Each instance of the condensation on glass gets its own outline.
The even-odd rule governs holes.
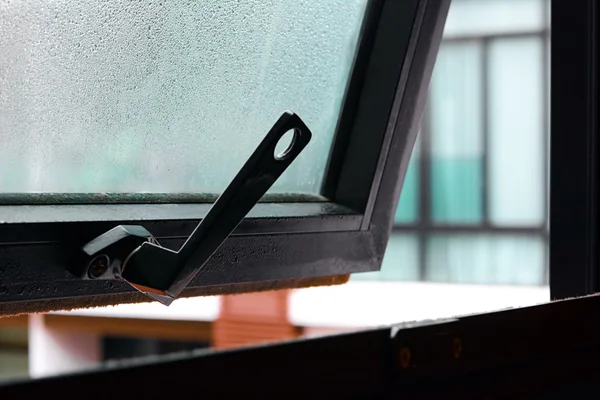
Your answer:
[[[195,193],[220,193],[284,110],[297,112],[313,132],[313,140],[306,150],[270,191],[318,194],[352,65],[367,0],[289,1],[285,0],[235,1],[131,1],[40,0],[32,1],[0,2],[0,193],[96,193],[100,192]]]

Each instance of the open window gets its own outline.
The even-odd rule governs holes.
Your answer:
[[[140,4],[49,4],[42,8],[32,4],[7,3],[1,6],[0,43],[2,79],[0,129],[2,161],[0,192],[0,312],[13,313],[131,301],[140,298],[133,288],[115,281],[84,281],[66,271],[74,250],[117,225],[142,225],[165,247],[178,250],[279,115],[288,109],[298,114],[313,133],[313,140],[186,288],[188,294],[217,293],[226,285],[336,275],[378,270],[386,247],[398,197],[416,135],[449,1],[405,1],[359,0],[305,4],[282,1],[260,7],[212,2],[176,5],[167,3]]]
[[[537,31],[449,39],[443,46],[437,65],[444,67],[444,56],[460,54],[464,64],[459,73],[485,74],[504,63],[492,62],[494,55],[521,53],[547,72],[549,62],[552,77],[550,87],[539,84],[545,100],[552,91],[550,142],[540,137],[538,154],[519,157],[521,149],[503,155],[516,163],[499,166],[518,170],[519,162],[537,155],[538,166],[551,162],[548,176],[539,169],[536,181],[542,189],[523,186],[525,213],[502,214],[511,204],[496,204],[488,197],[494,165],[489,143],[481,147],[481,142],[507,139],[490,134],[485,119],[495,118],[486,106],[497,101],[485,88],[468,86],[477,96],[465,96],[465,108],[482,109],[483,137],[469,137],[470,129],[460,129],[468,146],[451,151],[477,159],[476,173],[433,163],[431,155],[447,155],[448,148],[437,149],[431,115],[437,113],[435,104],[428,105],[411,163],[407,160],[412,148],[448,4],[440,1],[386,1],[364,3],[339,109],[318,191],[299,189],[301,173],[288,182],[291,189],[275,186],[194,280],[187,294],[218,293],[225,285],[352,273],[378,270],[389,235],[416,235],[420,255],[430,247],[453,248],[454,261],[465,265],[464,237],[474,234],[528,239],[529,249],[549,246],[549,260],[536,256],[531,271],[519,268],[524,259],[514,259],[514,276],[550,284],[552,300],[593,293],[598,291],[597,250],[597,185],[598,5],[595,0],[543,2],[551,7],[552,45],[548,46],[550,34],[545,24]],[[325,387],[337,395],[395,393],[403,396],[454,393],[504,396],[560,389],[583,377],[576,389],[597,384],[599,347],[596,340],[598,295],[519,309],[417,324],[412,323],[349,334],[229,352],[193,352],[135,366],[17,384],[7,388],[17,395],[69,388],[112,395],[116,383],[134,395],[170,394],[206,384],[197,380],[199,371],[208,372],[202,378],[216,381],[224,375],[238,383],[227,390],[252,389],[265,393],[264,379],[313,394],[315,387]],[[156,192],[138,193],[116,192],[101,197],[78,193],[4,194],[0,255],[2,273],[0,303],[4,312],[20,312],[39,307],[42,301],[53,307],[125,301],[137,299],[131,288],[112,283],[80,281],[64,269],[74,243],[90,239],[122,222],[146,225],[164,243],[177,248],[220,193]],[[427,179],[436,179],[449,187],[460,184],[464,198],[439,204],[431,192],[445,185],[411,187],[410,176],[419,165],[428,168]],[[523,126],[503,115],[497,118],[508,122],[513,145],[518,144],[517,130],[544,131],[546,126]],[[482,79],[482,86],[494,86],[496,92],[515,86],[510,73],[497,81]],[[445,82],[434,76],[433,90],[462,91],[461,81]],[[434,270],[420,257],[412,272],[422,278]],[[531,114],[522,98],[503,106]],[[410,196],[416,191],[428,208],[411,207]],[[523,96],[537,80],[533,77],[518,88]],[[453,4],[477,6],[479,0],[455,0]],[[500,17],[477,26],[495,29]],[[402,201],[396,214],[396,200],[403,179]],[[527,13],[521,13],[512,21],[517,25],[527,18]],[[543,4],[539,1],[516,0],[522,5]],[[482,185],[482,197],[469,189]],[[161,376],[164,381],[148,381],[148,376]],[[434,302],[445,302],[438,292]],[[509,270],[501,279],[512,279]],[[549,182],[550,198],[544,196]]]

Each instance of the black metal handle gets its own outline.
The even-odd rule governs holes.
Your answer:
[[[298,116],[290,112],[285,112],[278,120],[210,210],[178,252],[160,246],[143,227],[119,226],[88,243],[84,249],[87,255],[101,261],[101,271],[106,270],[117,278],[123,279],[136,288],[164,304],[169,305],[189,283],[202,267],[279,177],[296,158],[309,142],[312,136],[310,131]],[[120,245],[117,256],[100,258],[98,254],[106,247],[106,241],[112,246],[125,237],[130,241],[130,245]],[[279,155],[275,154],[277,144],[285,133],[293,130],[293,138],[287,149]],[[92,277],[93,263],[88,263],[87,277]]]

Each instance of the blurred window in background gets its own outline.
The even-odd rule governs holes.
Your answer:
[[[520,285],[548,285],[548,249],[549,59],[549,0],[454,0],[451,6],[430,87],[428,103],[404,183],[393,229],[381,272],[354,274],[353,281],[420,281],[448,283]]]

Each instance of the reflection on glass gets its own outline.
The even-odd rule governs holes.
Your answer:
[[[142,2],[56,1],[43,0],[36,2],[0,2],[0,21],[0,152],[0,192],[139,192],[164,193],[181,192],[220,193],[282,112],[289,109],[299,114],[315,134],[310,146],[272,188],[272,192],[318,193],[351,67],[367,0],[288,1],[284,0],[235,2],[213,1]]]

